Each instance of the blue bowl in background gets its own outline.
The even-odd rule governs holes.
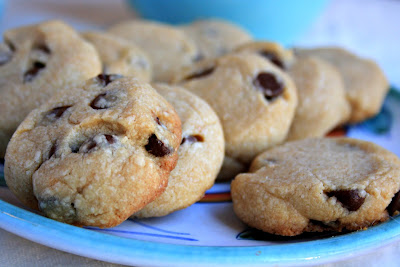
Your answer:
[[[143,18],[173,24],[177,24],[188,23],[198,19],[213,18],[221,18],[235,23],[247,29],[256,39],[277,41],[287,46],[292,44],[301,34],[305,32],[314,20],[320,13],[330,0],[167,0],[127,0],[128,4]]]

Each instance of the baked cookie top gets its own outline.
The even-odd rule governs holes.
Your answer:
[[[181,126],[179,118],[172,106],[149,85],[132,78],[121,78],[115,75],[99,75],[81,86],[54,97],[50,101],[31,112],[18,128],[8,146],[5,163],[5,178],[8,186],[22,202],[32,208],[39,208],[46,215],[54,219],[76,225],[92,225],[100,227],[109,227],[117,225],[162,193],[167,185],[169,173],[176,165],[178,147],[181,141]]]
[[[295,51],[296,55],[301,56],[315,56],[327,61],[336,67],[342,76],[346,91],[347,98],[351,106],[351,115],[349,121],[351,123],[356,123],[371,117],[379,112],[385,96],[389,88],[388,82],[381,68],[373,60],[362,58],[344,49],[336,47],[320,47],[322,48],[308,49],[302,49],[296,48]]]
[[[322,137],[336,127],[348,121],[350,115],[351,109],[347,100],[342,78],[340,74],[334,66],[323,60],[315,57],[301,57],[296,59],[289,69],[288,72],[296,85],[298,96],[298,104],[294,118],[288,135],[287,140],[295,140],[310,137]]]
[[[146,217],[163,216],[177,210],[185,208],[189,206],[202,198],[206,190],[212,187],[219,171],[224,157],[224,141],[222,127],[216,114],[208,104],[197,96],[178,86],[171,86],[164,84],[153,84],[153,86],[176,110],[182,122],[182,140],[178,152],[179,157],[178,162],[175,168],[170,174],[168,185],[162,195],[138,212],[133,215],[137,217]]]
[[[198,53],[196,57],[196,61],[204,59],[208,59],[218,57],[230,52],[243,43],[251,41],[252,39],[251,35],[237,25],[222,20],[212,19],[207,19],[205,20],[199,20],[187,25],[181,26],[181,28],[195,43],[198,49]]]
[[[180,29],[164,24],[142,20],[133,20],[120,23],[111,27],[108,32],[112,34],[123,38],[136,45],[144,51],[151,61],[153,68],[153,80],[161,82],[169,82],[172,77],[183,67],[192,64],[197,54],[197,50],[193,41],[186,36]]]
[[[232,53],[213,60],[206,60],[198,63],[180,73],[174,80],[185,88],[206,100],[218,115],[223,126],[226,144],[226,154],[231,157],[243,163],[250,163],[254,156],[269,147],[281,142],[285,139],[291,123],[297,103],[297,93],[294,84],[289,76],[263,57],[250,53]]]
[[[2,117],[0,121],[0,158],[4,157],[6,146],[12,134],[20,123],[30,111],[48,100],[52,95],[65,89],[66,87],[93,77],[101,72],[101,64],[97,53],[93,46],[83,40],[72,28],[60,21],[49,21],[35,25],[17,28],[9,30],[4,33],[4,43],[0,44],[0,113]]]
[[[390,207],[391,200],[400,189],[400,159],[392,153],[370,142],[347,138],[316,138],[290,142],[270,149],[261,154],[254,160],[248,173],[238,175],[232,183],[232,194],[235,211],[241,219],[250,225],[267,232],[282,235],[296,235],[306,231],[316,231],[329,230],[340,231],[345,228],[351,230],[361,229],[388,219],[388,213],[393,213]]]
[[[152,70],[150,61],[146,54],[138,47],[131,43],[123,39],[105,32],[85,32],[81,34],[86,40],[94,45],[98,52],[102,63],[103,74],[119,74],[125,76],[130,76],[135,77],[142,81],[147,82],[151,81]]]

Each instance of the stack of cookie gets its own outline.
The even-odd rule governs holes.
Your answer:
[[[344,219],[353,208],[365,213],[375,200],[368,196],[376,194],[367,185],[378,179],[381,167],[397,176],[398,159],[382,149],[348,140],[307,139],[278,147],[287,141],[323,136],[336,127],[348,123],[357,123],[378,113],[388,88],[386,79],[377,65],[341,49],[332,48],[287,50],[278,44],[265,41],[256,41],[243,29],[223,21],[205,20],[177,27],[153,22],[137,20],[120,23],[109,28],[107,32],[85,32],[79,34],[62,22],[51,21],[6,32],[0,59],[1,112],[5,119],[0,126],[0,156],[5,156],[5,175],[8,186],[27,206],[40,210],[48,217],[76,225],[113,227],[131,216],[140,217],[163,216],[197,202],[217,179],[230,180],[238,175],[231,186],[234,208],[240,219],[253,226],[275,234],[292,235],[305,231],[326,230],[357,229],[387,218],[386,207],[400,186],[400,178],[390,178],[394,189],[388,191],[374,214],[361,222]],[[321,196],[318,203],[333,202],[325,209],[335,213],[330,217],[314,216],[291,203],[297,195]],[[349,158],[365,159],[370,156],[372,164],[380,154],[383,160],[364,173],[359,170],[365,167],[346,163]],[[329,170],[341,164],[346,166],[333,175],[325,171],[318,190],[311,186],[317,183],[313,178],[319,169]],[[313,153],[334,154],[335,161],[315,161]],[[343,174],[353,170],[361,173],[343,181]],[[286,224],[291,230],[278,228]],[[303,182],[310,185],[301,190]],[[248,171],[252,174],[238,174]]]

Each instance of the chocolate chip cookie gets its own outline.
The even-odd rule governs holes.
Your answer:
[[[84,81],[101,73],[101,64],[97,53],[93,46],[83,40],[72,28],[60,21],[49,21],[40,24],[12,29],[4,32],[4,43],[0,44],[0,113],[2,117],[0,121],[0,158],[3,158],[6,150],[7,144],[19,124],[31,110],[39,106],[55,93],[66,89],[66,87],[80,81]]]
[[[193,41],[186,36],[180,29],[167,25],[159,23],[142,20],[133,20],[120,23],[111,27],[108,31],[112,34],[125,39],[142,49],[147,54],[151,61],[153,68],[153,80],[161,82],[169,82],[172,77],[183,67],[192,64],[197,54],[197,50]]]
[[[256,41],[252,42],[246,43],[240,46],[235,49],[236,52],[244,52],[257,53],[262,56],[271,61],[275,65],[283,70],[287,70],[290,67],[294,60],[294,57],[292,51],[286,49],[277,43],[265,41]]]
[[[224,156],[224,141],[222,127],[216,114],[206,102],[195,95],[180,87],[176,86],[169,86],[165,84],[153,84],[153,87],[170,103],[174,106],[182,122],[182,139],[181,144],[178,150],[179,159],[175,169],[171,172],[167,188],[162,195],[138,212],[133,215],[136,217],[148,217],[163,216],[180,209],[186,208],[202,198],[206,190],[213,185],[222,164]]]
[[[348,121],[350,114],[350,106],[346,98],[346,94],[341,76],[334,66],[318,58],[306,57],[299,57],[288,71],[294,82],[298,91],[298,104],[294,118],[288,135],[287,140],[295,140],[310,137],[321,137],[339,125]]]
[[[273,234],[289,236],[297,235],[305,232],[354,230],[363,229],[386,220],[400,208],[399,200],[400,178],[400,159],[392,153],[370,142],[347,138],[315,138],[291,142],[272,148],[259,155],[253,162],[249,173],[238,175],[232,183],[231,188],[234,210],[238,217],[251,226]]]
[[[204,59],[214,58],[218,56],[221,56],[233,50],[238,46],[244,43],[251,41],[252,39],[251,35],[238,26],[226,21],[211,19],[199,20],[187,25],[182,26],[181,28],[195,43],[198,49],[198,53],[196,57],[196,61]]]
[[[126,76],[132,76],[137,78],[142,81],[147,82],[151,81],[151,75],[152,73],[150,60],[144,52],[140,48],[125,40],[104,32],[86,32],[81,34],[86,40],[94,45],[98,52],[102,63],[103,73],[110,74],[120,74]]]
[[[386,94],[389,88],[387,79],[379,66],[372,60],[359,57],[341,48],[331,47],[325,47],[327,48],[305,49],[296,49],[295,52],[298,56],[306,55],[307,56],[315,56],[327,61],[336,67],[342,76],[343,77],[347,98],[351,106],[351,115],[349,121],[351,123],[357,123],[373,116],[379,112]]]
[[[61,94],[54,97],[45,104],[31,112],[18,128],[13,136],[7,149],[4,174],[7,184],[13,193],[26,205],[32,208],[41,210],[46,216],[56,220],[80,226],[89,225],[101,227],[111,227],[117,225],[160,195],[167,185],[169,173],[175,167],[177,159],[177,150],[181,141],[181,127],[179,118],[172,106],[149,85],[134,78],[122,78],[116,75],[101,75],[89,80],[84,85],[69,90],[68,94]]]
[[[213,60],[205,60],[184,71],[175,80],[185,88],[207,101],[216,112],[220,119],[223,127],[226,144],[226,159],[220,174],[219,179],[232,179],[237,172],[244,171],[255,156],[267,148],[280,143],[284,141],[292,121],[297,103],[297,95],[295,86],[290,77],[280,69],[261,56],[250,53],[239,53],[237,54],[229,54]]]

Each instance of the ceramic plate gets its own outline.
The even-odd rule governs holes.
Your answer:
[[[128,220],[116,227],[108,229],[100,229],[91,227],[79,228],[48,219],[32,211],[24,209],[11,195],[4,182],[1,164],[0,169],[0,196],[7,196],[7,202],[0,200],[0,227],[15,234],[47,246],[79,255],[115,263],[145,266],[185,266],[258,265],[299,265],[323,263],[346,258],[383,246],[400,238],[400,217],[394,217],[386,222],[362,231],[337,234],[308,234],[295,237],[277,237],[249,228],[238,220],[233,212],[228,183],[219,183],[209,190],[202,200],[186,209],[176,212],[165,217],[141,220]],[[392,89],[388,95],[381,112],[375,117],[360,124],[335,130],[331,135],[344,135],[374,142],[392,151],[400,156],[400,92]]]

